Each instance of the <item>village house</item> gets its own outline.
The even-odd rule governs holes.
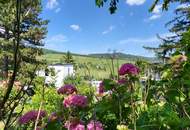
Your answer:
[[[75,75],[73,64],[50,64],[52,65],[48,65],[48,70],[43,70],[37,71],[37,75],[43,77],[45,77],[45,83],[48,84],[55,84],[55,87],[59,88],[60,87],[63,85],[63,82],[66,77]]]

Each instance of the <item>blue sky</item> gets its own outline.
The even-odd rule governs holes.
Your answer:
[[[64,52],[68,50],[74,53],[86,54],[93,53],[104,53],[109,51],[107,50],[114,50],[125,53],[130,54],[146,56],[153,56],[153,53],[143,49],[143,46],[158,46],[159,42],[160,41],[156,38],[156,34],[163,36],[169,35],[168,28],[165,27],[165,23],[172,19],[174,15],[173,12],[174,7],[170,7],[170,10],[166,12],[162,12],[161,5],[156,6],[155,10],[151,13],[148,12],[148,10],[151,5],[153,1],[151,0],[120,0],[116,14],[111,15],[108,10],[108,4],[102,8],[98,8],[95,4],[95,0],[43,0],[43,11],[41,15],[42,18],[50,20],[48,27],[48,34],[45,40],[45,48],[51,49]]]

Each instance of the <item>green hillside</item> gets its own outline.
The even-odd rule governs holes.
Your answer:
[[[80,75],[80,76],[91,77],[97,79],[108,78],[111,72],[110,70],[112,67],[110,55],[111,54],[94,54],[84,55],[76,54],[72,54],[76,65],[76,73]],[[117,71],[119,66],[124,63],[128,62],[130,63],[134,63],[135,61],[140,59],[143,60],[151,61],[153,58],[152,59],[150,58],[139,56],[129,55],[121,53],[117,53],[117,58],[114,59],[114,73],[116,74]],[[44,49],[44,55],[39,59],[44,59],[46,60],[48,64],[60,63],[64,63],[63,60],[63,55],[65,55],[65,53],[64,52],[60,52]]]
[[[140,59],[141,60],[151,61],[149,62],[157,60],[155,57],[147,57],[135,55],[128,54],[117,52],[119,53],[114,53],[115,57],[115,58],[122,59],[127,60],[125,59],[132,61],[136,61]],[[110,59],[108,58],[113,57],[113,54],[107,53],[99,53],[84,55],[72,53],[72,55],[77,56],[87,57],[100,58],[106,58]],[[47,49],[43,49],[44,54],[65,54],[65,52],[60,52],[52,50]]]
[[[98,54],[89,54],[88,56],[92,57],[101,58],[109,58],[114,56],[116,58],[123,59],[127,59],[131,61],[136,61],[140,59],[140,60],[153,61],[157,59],[153,57],[147,57],[134,55],[122,53],[114,53],[114,55],[109,53],[100,53]]]

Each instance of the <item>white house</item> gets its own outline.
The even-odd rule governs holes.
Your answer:
[[[74,69],[73,64],[53,64],[48,66],[48,71],[50,72],[51,70],[55,72],[54,74],[50,73],[47,72],[43,70],[38,71],[37,74],[38,76],[45,77],[45,81],[47,84],[52,83],[54,83],[56,87],[61,87],[63,84],[64,79],[69,76],[73,76],[74,74]]]
[[[93,80],[91,81],[90,82],[91,86],[95,88],[97,94],[98,92],[99,94],[99,87],[102,82],[102,81],[97,80]]]
[[[90,83],[92,87],[96,87],[96,88],[100,86],[100,83],[103,81],[96,80],[92,80]]]

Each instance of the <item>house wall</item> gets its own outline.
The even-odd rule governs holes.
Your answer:
[[[48,66],[48,68],[53,68],[55,72],[55,77],[54,78],[55,82],[55,86],[57,87],[61,87],[63,84],[64,79],[68,76],[72,76],[74,74],[73,65],[68,65],[70,64],[66,65],[57,65],[53,66],[55,65],[51,66]]]
[[[45,77],[45,81],[47,84],[54,83],[56,84],[54,85],[58,88],[62,86],[63,84],[64,79],[68,76],[70,76],[74,75],[74,69],[72,64],[66,64],[62,65],[51,65],[47,67],[50,69],[52,68],[55,72],[55,76],[51,75],[51,74],[47,76],[45,76],[45,71],[40,70],[40,71],[37,72],[37,75],[40,76]]]

